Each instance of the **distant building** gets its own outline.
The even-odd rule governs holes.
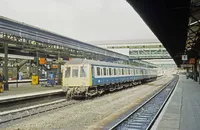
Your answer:
[[[141,60],[150,62],[159,66],[166,69],[169,68],[176,67],[176,66],[173,60],[166,49],[165,48],[159,40],[155,39],[147,39],[143,40],[127,40],[109,41],[105,41],[87,42],[92,44],[103,48],[127,55],[128,55],[130,59],[134,60],[141,59]]]

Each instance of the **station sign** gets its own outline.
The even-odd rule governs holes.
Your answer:
[[[190,68],[194,66],[191,64],[181,64],[181,68]]]
[[[58,65],[54,64],[52,64],[51,68],[56,69],[58,68]]]
[[[63,62],[63,58],[58,58],[58,62],[60,63]]]
[[[46,58],[40,58],[39,61],[40,64],[42,65],[46,64]]]
[[[187,55],[182,55],[182,60],[185,61],[183,60],[188,60],[188,59]]]
[[[190,58],[189,63],[191,64],[195,64],[195,58]]]

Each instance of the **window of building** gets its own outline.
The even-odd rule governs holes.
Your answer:
[[[65,78],[69,78],[70,77],[71,67],[67,67],[65,73]]]

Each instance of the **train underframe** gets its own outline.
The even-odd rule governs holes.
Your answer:
[[[148,79],[138,80],[126,82],[117,83],[113,84],[92,86],[88,87],[84,86],[70,87],[65,88],[63,89],[66,94],[66,96],[67,100],[71,100],[72,98],[81,97],[88,99],[94,96],[100,96],[105,93],[108,92],[112,92],[123,89],[131,87],[147,82],[153,81],[157,79],[157,77],[155,77]]]

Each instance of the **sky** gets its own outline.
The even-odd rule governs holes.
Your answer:
[[[22,22],[41,28],[63,35],[74,39],[86,42],[93,41],[102,41],[117,40],[152,39],[157,39],[156,37],[149,28],[143,21],[133,8],[124,0],[0,0],[0,15],[6,17]]]

